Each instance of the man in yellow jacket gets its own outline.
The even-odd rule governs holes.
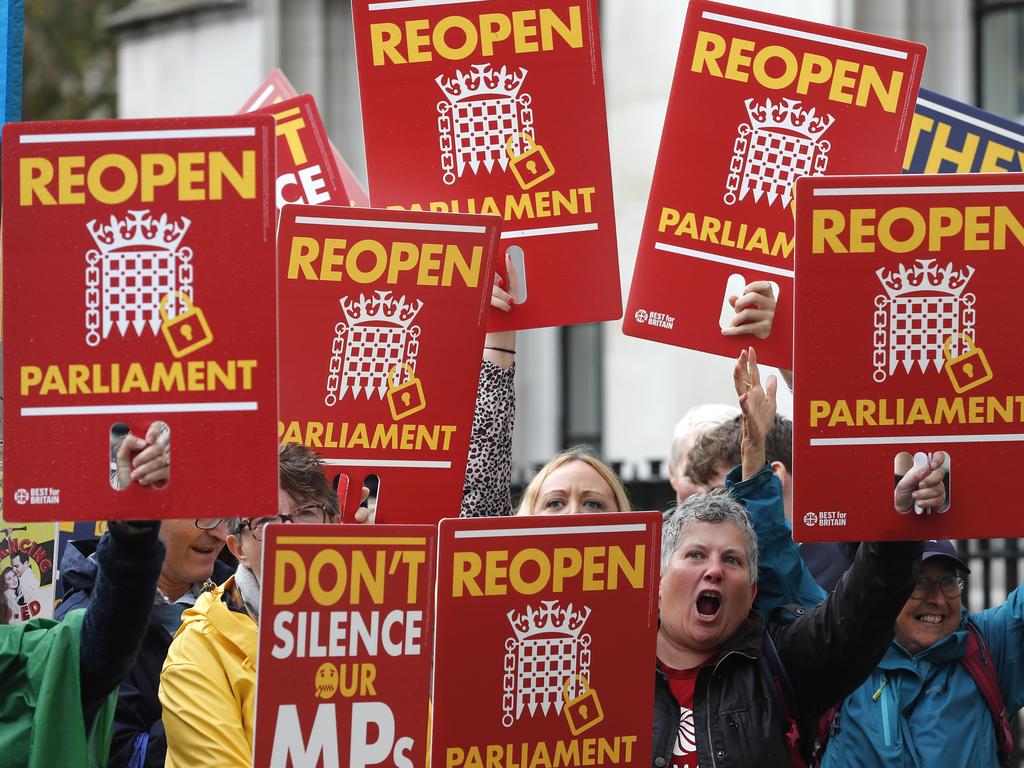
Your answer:
[[[286,444],[279,451],[280,487],[276,517],[230,519],[228,525],[227,545],[239,562],[236,573],[220,586],[200,595],[194,607],[183,614],[182,623],[169,649],[162,671],[159,692],[167,741],[166,768],[250,768],[252,761],[260,588],[259,578],[264,527],[271,522],[334,523],[339,517],[339,500],[321,469],[319,457],[301,445]]]

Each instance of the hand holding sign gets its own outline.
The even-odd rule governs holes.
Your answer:
[[[374,522],[374,517],[369,507],[362,506],[369,496],[371,490],[366,486],[362,486],[361,491],[360,507],[356,511],[354,515],[353,521],[358,524],[370,524]]]
[[[778,286],[769,281],[760,280],[744,285],[741,296],[731,295],[726,298],[735,312],[728,325],[721,330],[722,336],[734,336],[749,334],[761,339],[767,338],[771,331],[775,315]]]
[[[945,506],[946,496],[945,486],[943,482],[945,475],[946,454],[942,451],[935,451],[929,461],[919,466],[917,464],[901,478],[896,486],[894,494],[894,508],[902,514],[908,513],[912,507],[919,507],[925,512],[940,511]]]
[[[152,422],[144,439],[129,432],[120,443],[115,456],[116,474],[111,483],[119,490],[125,490],[133,480],[141,485],[162,488],[168,483],[170,471],[170,431],[166,423],[160,420]]]
[[[491,308],[506,313],[510,312],[520,293],[519,276],[510,254],[506,250],[505,259],[507,285],[500,275],[495,273],[490,304]],[[491,332],[485,335],[483,359],[503,368],[510,368],[514,362],[514,354],[516,343],[516,330],[499,332]]]

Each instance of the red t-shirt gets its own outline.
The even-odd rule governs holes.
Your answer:
[[[680,705],[680,720],[678,733],[674,747],[671,768],[698,768],[694,717],[693,713],[694,691],[698,674],[703,665],[684,670],[674,669],[659,661],[659,667],[666,676],[673,694]]]

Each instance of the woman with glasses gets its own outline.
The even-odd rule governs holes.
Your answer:
[[[286,444],[279,449],[280,482],[277,515],[257,518],[197,519],[196,526],[210,530],[226,522],[228,547],[239,563],[234,575],[220,586],[205,592],[182,618],[182,626],[171,645],[162,672],[159,692],[167,741],[166,767],[250,767],[252,760],[251,748],[254,723],[255,685],[260,599],[260,571],[262,544],[268,523],[332,523],[340,519],[338,498],[321,468],[321,458],[302,445]]]

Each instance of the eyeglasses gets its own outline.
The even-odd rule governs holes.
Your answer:
[[[262,540],[263,530],[267,524],[277,522],[301,524],[318,523],[326,523],[330,513],[326,506],[318,504],[313,504],[296,509],[292,514],[282,514],[269,517],[258,518],[254,520],[242,520],[240,528],[248,528],[256,540]]]
[[[210,519],[195,519],[194,523],[196,528],[203,530],[212,530],[216,528],[228,519],[222,518],[212,518]]]
[[[963,579],[958,576],[952,575],[947,575],[936,582],[923,577],[918,578],[916,582],[911,597],[919,599],[923,598],[930,594],[936,583],[946,597],[953,598],[960,596],[962,594],[964,583]]]

